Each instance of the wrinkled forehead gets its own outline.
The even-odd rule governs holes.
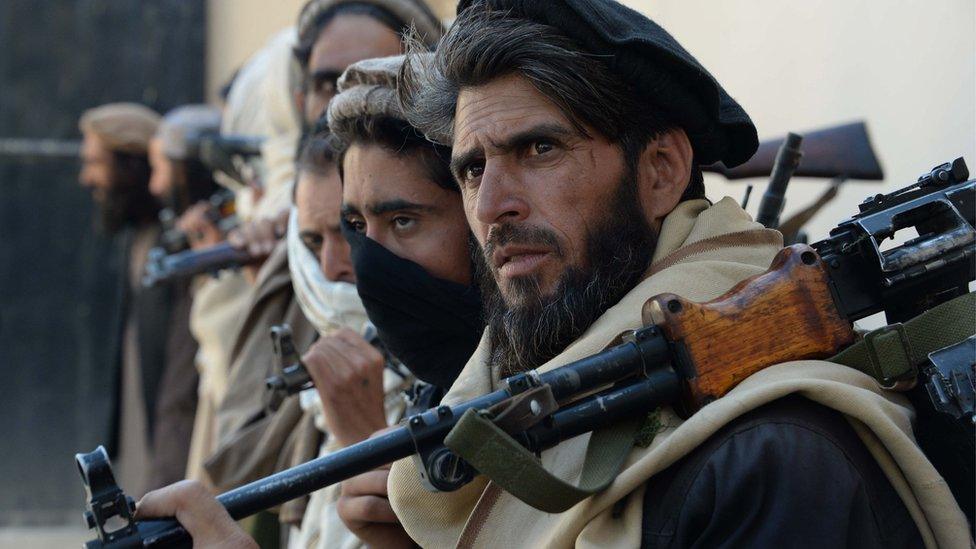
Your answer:
[[[464,87],[460,90],[455,111],[453,138],[454,157],[473,150],[485,152],[503,146],[509,137],[540,125],[557,125],[572,129],[574,125],[556,103],[537,90],[526,78],[516,74],[511,74],[496,79],[486,84],[470,87]]]

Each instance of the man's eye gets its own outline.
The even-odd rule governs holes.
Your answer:
[[[321,250],[323,243],[323,239],[319,238],[307,237],[302,239],[305,246],[313,255],[318,256]]]
[[[474,163],[467,166],[463,171],[463,176],[465,181],[470,181],[478,178],[482,176],[484,172],[484,163]]]
[[[551,142],[545,141],[536,141],[532,146],[532,153],[536,155],[542,155],[552,151],[556,147]]]
[[[366,224],[364,221],[357,219],[348,219],[348,218],[343,221],[347,226],[353,230],[358,233],[364,233],[366,230]]]
[[[415,224],[415,220],[408,217],[398,216],[393,219],[393,223],[395,224],[397,229],[406,229],[411,227]]]

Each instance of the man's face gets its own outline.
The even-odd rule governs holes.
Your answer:
[[[162,140],[158,138],[154,138],[149,142],[148,151],[148,158],[151,169],[151,174],[149,182],[149,190],[152,195],[159,200],[164,201],[169,197],[173,186],[174,170],[173,161],[164,153]]]
[[[427,172],[421,158],[415,155],[397,155],[379,146],[354,144],[344,156],[343,201],[343,215],[346,222],[396,255],[418,264],[435,277],[466,285],[471,283],[471,265],[469,245],[469,229],[465,219],[459,194],[438,186]]]
[[[336,83],[339,77],[348,66],[361,60],[396,55],[402,52],[400,37],[392,30],[370,17],[362,15],[339,15],[333,19],[322,29],[311,51],[306,78],[303,110],[306,124],[312,126],[324,112],[329,102],[336,93]]]
[[[542,296],[551,296],[564,273],[571,268],[590,268],[586,247],[587,234],[604,223],[625,170],[624,158],[619,148],[591,130],[590,137],[583,135],[559,109],[521,76],[507,76],[482,86],[463,89],[457,102],[452,170],[461,186],[465,212],[473,232],[486,254],[486,262],[506,302],[512,306],[524,299],[536,299],[515,289],[517,281],[532,281]]]
[[[478,269],[485,306],[490,364],[504,376],[543,365],[573,342],[598,318],[637,284],[649,263],[656,243],[655,208],[647,208],[649,193],[642,193],[637,170],[627,165],[622,150],[591,129],[579,130],[557,107],[520,76],[507,76],[482,86],[462,89],[456,109],[452,170],[461,187],[466,216],[482,249]]]
[[[79,174],[79,183],[91,192],[96,203],[103,205],[109,197],[112,184],[112,164],[113,160],[111,151],[105,147],[102,141],[96,134],[84,131],[81,149],[81,170]]]
[[[326,175],[304,170],[298,176],[295,200],[300,237],[307,248],[318,258],[323,272],[329,281],[355,283],[355,276],[352,266],[349,246],[341,232],[340,221],[340,209],[342,197],[342,190],[337,170],[333,167]]]

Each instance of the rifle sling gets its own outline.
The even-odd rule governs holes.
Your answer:
[[[862,339],[828,360],[856,369],[874,378],[885,389],[893,388],[897,382],[916,379],[918,366],[927,360],[930,353],[957,343],[973,335],[976,331],[976,293],[971,292],[955,298],[930,309],[904,323],[898,323],[883,327],[868,333]]]
[[[634,443],[635,436],[645,420],[643,416],[616,423],[593,431],[587,448],[579,485],[574,485],[556,477],[544,469],[538,458],[501,429],[486,415],[470,408],[462,416],[458,423],[445,439],[445,445],[505,490],[525,503],[548,513],[561,513],[586,498],[606,488],[619,473]]]
[[[468,409],[445,440],[446,446],[513,496],[537,509],[551,513],[559,513],[607,487],[619,473],[646,418],[641,416],[594,430],[588,443],[579,484],[574,485],[556,477],[544,469],[538,458],[494,423],[490,414]],[[976,333],[976,293],[968,293],[935,307],[904,323],[890,325],[868,333],[864,338],[828,360],[856,369],[873,377],[884,387],[890,388],[899,380],[914,379],[918,366],[928,358],[929,353],[957,343]]]

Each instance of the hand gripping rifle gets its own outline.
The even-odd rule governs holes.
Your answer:
[[[274,369],[277,373],[265,379],[266,393],[266,407],[273,412],[279,408],[284,399],[307,389],[314,387],[314,383],[294,344],[291,327],[287,324],[273,326],[270,331],[274,353]],[[363,338],[381,352],[384,358],[386,368],[403,377],[405,368],[388,351],[383,344],[374,325],[367,322],[362,334]]]
[[[504,379],[499,390],[459,404],[439,406],[408,418],[402,426],[334,453],[224,493],[217,498],[236,520],[413,454],[426,484],[437,490],[456,490],[479,472],[491,475],[489,464],[463,460],[454,450],[466,446],[454,430],[457,425],[486,420],[525,452],[539,452],[575,436],[646,415],[650,410],[669,404],[685,416],[727,393],[737,382],[766,367],[791,360],[827,358],[870,371],[877,366],[879,382],[892,386],[935,386],[936,413],[973,422],[971,357],[933,365],[928,356],[955,348],[975,330],[972,318],[961,323],[946,322],[939,312],[973,297],[966,289],[976,273],[974,261],[976,180],[970,180],[962,159],[935,168],[910,187],[865,201],[860,213],[836,227],[829,238],[813,245],[797,244],[781,250],[767,272],[744,281],[719,298],[699,304],[672,294],[657,295],[643,306],[643,327],[624,334],[616,345],[594,355],[543,373],[529,371]],[[187,545],[189,536],[175,520],[132,521],[130,502],[114,482],[105,452],[100,446],[95,452],[76,456],[88,493],[89,522],[99,534],[87,547],[154,547]],[[919,318],[877,330],[856,345],[852,322],[883,310],[896,322],[926,310]],[[889,368],[877,360],[879,352],[890,358],[893,345],[904,337],[914,345],[904,368]],[[879,244],[900,229],[917,227],[920,237],[884,252]],[[923,344],[916,336],[918,319],[940,325],[943,342]],[[111,532],[105,525],[111,517],[122,524]],[[963,335],[945,342],[946,333],[961,330]]]

